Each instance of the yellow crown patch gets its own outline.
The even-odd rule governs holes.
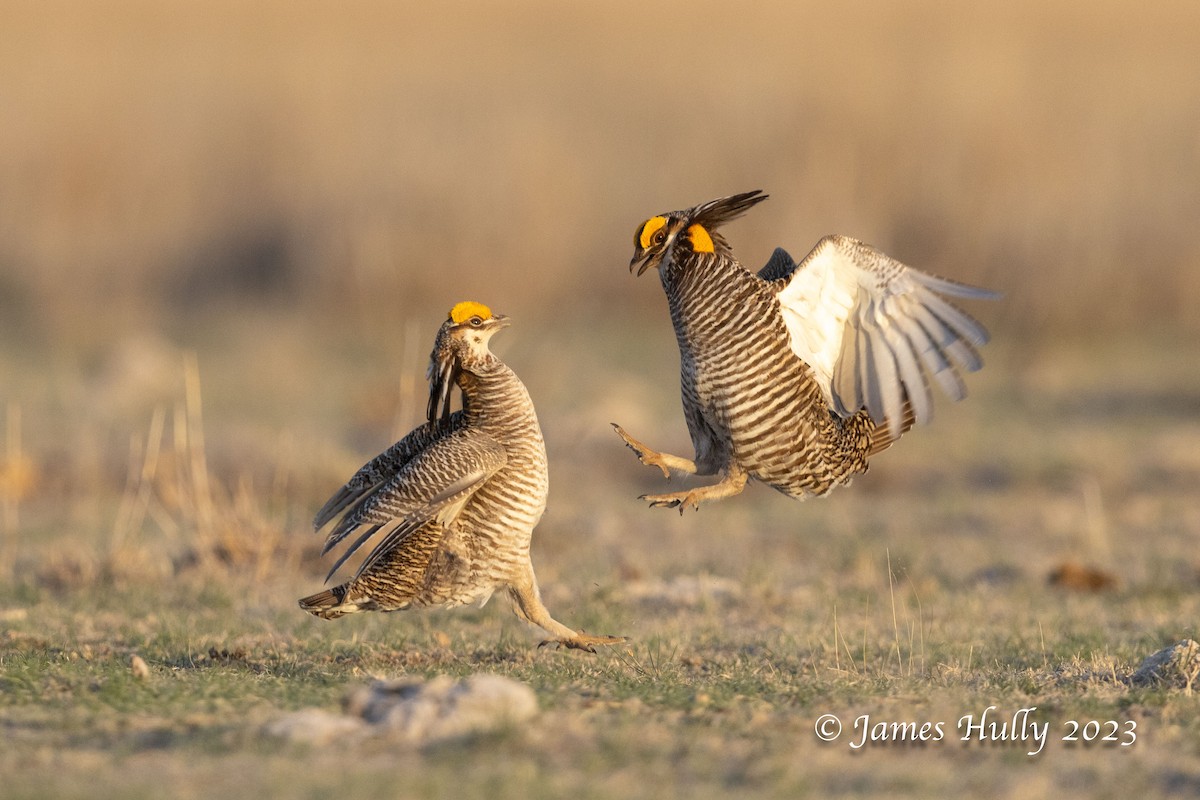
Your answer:
[[[458,303],[450,310],[449,317],[455,324],[461,324],[472,317],[477,316],[484,320],[490,319],[492,315],[490,308],[480,303],[472,301],[464,301]]]
[[[653,235],[667,224],[667,218],[662,216],[655,216],[645,222],[639,232],[638,239],[638,243],[643,250],[648,249],[651,245]]]

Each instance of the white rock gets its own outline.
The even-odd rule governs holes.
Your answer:
[[[1190,639],[1185,639],[1146,658],[1130,678],[1131,682],[1137,684],[1164,683],[1188,690],[1192,689],[1193,684],[1200,675],[1200,644]]]
[[[356,712],[369,723],[385,728],[411,742],[430,742],[489,732],[520,723],[535,716],[538,709],[536,696],[530,686],[498,675],[478,674],[459,682],[442,675],[422,684],[406,680],[376,682],[355,694],[348,702],[348,711]]]
[[[345,713],[337,714],[314,708],[294,712],[271,722],[263,729],[268,736],[321,746],[343,741],[354,741],[363,736],[380,735],[394,737],[420,745],[491,732],[519,724],[536,716],[538,709],[536,694],[526,684],[497,675],[478,674],[459,681],[447,676],[439,676],[427,681],[416,679],[379,680],[349,693],[344,704]]]
[[[354,740],[367,732],[367,726],[361,718],[325,711],[314,707],[294,712],[268,723],[264,730],[267,735],[291,741],[320,746],[330,745],[339,741]]]

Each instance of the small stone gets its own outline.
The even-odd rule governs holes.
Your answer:
[[[318,746],[330,745],[342,740],[353,740],[365,733],[367,726],[360,718],[330,712],[315,708],[308,708],[286,715],[267,724],[264,729],[267,735],[284,740]]]
[[[139,655],[135,654],[131,656],[130,665],[132,673],[135,679],[140,680],[146,680],[151,676],[151,672],[146,662]]]
[[[1137,684],[1165,684],[1191,692],[1193,684],[1200,675],[1200,644],[1190,639],[1185,639],[1146,658],[1138,668],[1130,677],[1130,682]]]
[[[455,681],[447,676],[438,676],[427,683],[419,678],[404,678],[388,680],[377,680],[368,685],[358,687],[350,692],[343,701],[343,709],[348,714],[359,717],[369,723],[374,724],[380,723],[394,705],[414,699],[429,686],[451,685]]]
[[[528,685],[502,676],[479,674],[458,682],[447,676],[438,676],[422,684],[409,680],[379,681],[353,694],[347,703],[347,710],[359,714],[366,721],[416,743],[433,742],[495,731],[527,720],[536,715],[538,709],[536,695]]]
[[[1114,589],[1118,587],[1119,582],[1116,576],[1110,572],[1093,567],[1080,564],[1072,561],[1063,563],[1053,570],[1047,579],[1051,586],[1075,591],[1088,592],[1100,592]]]
[[[444,675],[425,681],[414,678],[380,680],[354,690],[345,697],[342,714],[312,708],[296,712],[270,722],[263,730],[268,735],[292,741],[318,745],[334,744],[339,740],[356,741],[361,737],[378,735],[398,738],[419,745],[429,744],[497,731],[529,720],[539,712],[534,690],[525,684],[503,676],[478,674],[459,681]]]

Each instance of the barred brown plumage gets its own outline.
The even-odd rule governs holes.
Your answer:
[[[984,326],[938,295],[993,300],[995,293],[919,272],[848,236],[827,236],[798,264],[780,247],[758,274],[746,270],[717,229],[768,197],[756,190],[650,218],[637,229],[631,270],[659,269],[680,351],[684,414],[696,453],[694,460],[654,451],[613,423],[618,433],[644,464],[658,466],[669,479],[670,470],[722,477],[718,483],[682,492],[643,496],[652,506],[685,508],[740,493],[751,477],[795,498],[822,495],[867,469],[868,458],[891,445],[910,427],[930,420],[932,403],[927,375],[954,401],[966,396],[959,371],[975,371],[983,365],[976,348],[988,341]]]
[[[548,631],[555,638],[546,642],[594,652],[594,646],[620,643],[624,637],[592,636],[575,631],[552,618],[542,601],[530,557],[531,535],[546,506],[548,475],[546,452],[540,427],[529,393],[514,373],[488,349],[490,337],[509,323],[505,315],[493,315],[485,305],[467,302],[456,305],[438,332],[429,367],[430,393],[427,421],[363,467],[329,499],[313,521],[318,530],[333,522],[323,552],[327,552],[353,533],[356,537],[330,570],[329,578],[368,540],[376,543],[349,581],[298,601],[303,609],[328,620],[359,611],[394,611],[416,606],[452,606],[487,601],[496,589],[507,589],[517,616]],[[450,413],[451,395],[456,384],[462,392],[462,410]]]

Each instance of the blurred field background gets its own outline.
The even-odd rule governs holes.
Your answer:
[[[370,674],[500,671],[534,683],[572,763],[535,737],[402,757],[417,794],[440,794],[457,781],[526,796],[662,793],[845,796],[880,790],[1082,794],[1194,792],[1200,783],[1199,718],[1191,693],[1131,694],[1112,678],[1174,639],[1197,635],[1200,523],[1200,236],[1200,7],[1191,2],[819,3],[352,3],[0,2],[0,428],[2,723],[17,744],[0,757],[14,796],[187,793],[195,782],[287,795],[376,792],[395,781],[394,762],[374,751],[360,772],[337,753],[321,753],[322,777],[302,777],[304,756],[257,742],[242,721],[305,705],[334,705],[347,684]],[[668,451],[686,452],[673,339],[657,279],[628,276],[633,228],[650,214],[757,187],[773,197],[726,232],[745,264],[761,265],[778,244],[800,257],[824,233],[852,234],[919,268],[1004,291],[1003,302],[971,307],[995,334],[970,398],[881,458],[852,489],[800,506],[761,488],[688,517],[645,511],[633,497],[661,486],[610,434],[610,420]],[[324,622],[303,618],[293,603],[324,575],[307,519],[353,468],[421,420],[424,358],[447,308],[470,297],[515,317],[495,347],[526,381],[539,408],[552,459],[551,508],[535,539],[535,560],[552,610],[567,622],[635,637],[625,656],[530,653],[534,638],[502,609]],[[1060,720],[1082,712],[1141,720],[1148,735],[1133,752],[1057,751],[1030,765],[1012,752],[923,749],[857,757],[816,745],[810,721],[825,710],[957,715],[964,704],[1039,702]],[[1108,591],[1075,594],[1046,581],[1064,563],[1096,569]],[[157,673],[152,692],[126,679],[124,665],[136,650]]]

